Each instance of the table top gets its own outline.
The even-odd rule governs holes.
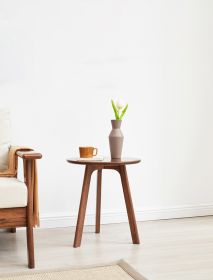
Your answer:
[[[137,158],[127,158],[115,159],[107,158],[107,157],[102,160],[82,160],[79,158],[68,158],[67,160],[68,162],[73,164],[88,165],[100,165],[117,166],[121,165],[134,164],[139,163],[141,160]]]

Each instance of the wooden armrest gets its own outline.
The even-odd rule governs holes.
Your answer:
[[[40,159],[42,158],[42,154],[39,153],[34,151],[18,151],[16,152],[17,156],[21,157],[23,159],[29,160]]]

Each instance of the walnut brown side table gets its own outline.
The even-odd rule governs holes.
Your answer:
[[[141,159],[131,158],[124,158],[116,160],[106,158],[102,161],[87,160],[83,160],[72,158],[67,160],[68,162],[74,164],[83,165],[85,166],[85,170],[83,183],[79,209],[77,222],[74,242],[73,247],[80,247],[81,243],[84,224],[87,203],[89,191],[90,186],[91,176],[94,171],[97,171],[97,190],[96,213],[96,228],[95,232],[100,233],[101,204],[101,199],[102,169],[111,169],[116,171],[120,174],[121,180],[124,196],[129,223],[132,239],[133,244],[139,244],[140,242],[138,232],[132,200],[131,195],[129,183],[127,174],[126,165],[139,163]]]

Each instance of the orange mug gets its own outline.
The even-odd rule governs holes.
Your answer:
[[[98,151],[98,149],[93,147],[79,147],[80,157],[81,158],[92,158],[92,157],[97,155]]]

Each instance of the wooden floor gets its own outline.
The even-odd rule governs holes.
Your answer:
[[[75,249],[72,246],[74,235],[74,228],[43,229],[39,229],[35,231],[36,264],[38,269],[61,268],[74,265],[78,266],[97,263],[109,262],[123,258],[150,280],[213,280],[213,217],[210,217],[153,221],[138,223],[141,240],[141,245],[132,245],[128,224],[124,223],[123,224],[103,225],[101,228],[101,234],[94,234],[94,227],[85,227],[82,243],[82,247]],[[26,263],[27,264],[25,231],[19,230],[16,234],[0,232],[0,275],[6,272],[27,271]]]

